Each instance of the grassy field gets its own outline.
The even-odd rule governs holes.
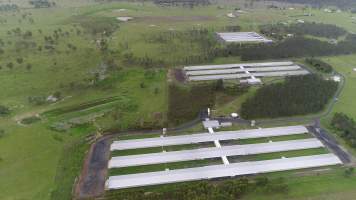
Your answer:
[[[288,194],[270,194],[266,195],[262,193],[255,192],[250,194],[243,198],[244,199],[252,200],[269,199],[273,200],[280,199],[290,199],[294,200],[301,199],[306,199],[319,200],[326,199],[330,200],[339,199],[344,200],[348,199],[352,199],[352,196],[356,194],[353,188],[356,181],[356,177],[346,178],[343,174],[343,169],[332,169],[324,171],[316,172],[311,172],[311,170],[304,173],[293,172],[288,175],[284,174],[283,177],[286,177],[287,182],[289,186]],[[276,175],[270,174],[272,177]],[[278,176],[282,174],[276,174]]]
[[[250,9],[238,18],[229,19],[226,14],[242,4],[219,6],[215,5],[190,9],[182,8],[161,8],[149,3],[119,3],[99,4],[85,0],[72,1],[66,0],[56,0],[58,6],[50,9],[32,9],[29,4],[21,0],[12,0],[25,8],[15,13],[0,12],[0,18],[8,21],[0,26],[0,37],[6,45],[0,47],[4,52],[0,57],[0,104],[11,108],[11,116],[0,118],[0,129],[5,131],[5,135],[0,138],[0,198],[5,200],[26,199],[46,200],[51,199],[69,199],[74,179],[78,174],[88,144],[84,138],[100,130],[123,130],[141,128],[154,125],[160,127],[165,124],[167,107],[167,86],[166,77],[167,69],[182,65],[184,59],[192,55],[198,56],[204,49],[204,45],[179,38],[173,41],[156,43],[151,41],[158,33],[168,37],[176,32],[184,32],[193,28],[205,28],[210,31],[210,40],[214,31],[223,30],[225,26],[240,25],[244,31],[257,30],[259,24],[282,22],[294,22],[297,16],[306,11],[298,10],[268,10],[268,17],[265,8]],[[344,179],[337,170],[333,175],[334,181],[326,177],[304,177],[291,180],[291,198],[299,198],[303,189],[312,197],[317,195],[332,187],[335,194],[342,193],[346,196],[352,194],[351,186],[355,183],[355,178]],[[335,112],[341,111],[356,117],[356,107],[354,106],[355,74],[352,69],[356,64],[356,57],[351,55],[324,59],[347,77],[346,87],[335,108]],[[315,15],[311,17],[297,17],[305,20],[336,24],[350,31],[356,31],[356,27],[351,18],[352,14],[343,12],[330,14],[319,10],[310,10]],[[118,16],[133,16],[134,20],[127,23],[116,23],[120,26],[110,35],[91,34],[96,27],[111,26]],[[140,59],[148,57],[156,61],[161,60],[169,64],[150,67],[144,67],[134,63],[125,63],[125,57],[129,54]],[[252,90],[245,95],[219,107],[218,114],[227,114],[238,109],[243,99],[252,94]],[[46,103],[35,105],[29,101],[29,97],[39,97],[43,100],[57,92],[61,92],[62,100],[56,103]],[[75,126],[64,132],[53,131],[50,127],[57,123],[72,123],[80,120],[82,124]],[[21,119],[37,115],[41,115],[41,121],[25,126],[18,123]],[[212,63],[225,63],[240,62],[240,57],[216,58]],[[109,51],[103,52],[96,41],[104,38],[107,42]],[[44,37],[55,37],[55,30],[59,36],[52,45]],[[103,73],[105,79],[97,82],[95,73]],[[319,180],[320,184],[314,192],[310,186]],[[190,129],[193,131],[201,131],[201,126]],[[101,100],[114,97],[115,100],[108,102]],[[32,36],[24,37],[25,32],[31,32]],[[65,157],[68,152],[72,153],[72,157]],[[21,34],[15,33],[19,27]],[[121,105],[130,105],[129,109]],[[45,49],[50,48],[54,46],[55,50]],[[96,104],[92,102],[105,102]],[[130,136],[126,139],[138,136]]]
[[[354,118],[356,118],[356,107],[354,106],[355,102],[356,94],[352,91],[356,91],[356,72],[352,70],[356,67],[356,55],[349,55],[347,56],[340,56],[334,57],[324,58],[325,61],[329,63],[340,73],[345,77],[346,81],[345,86],[339,99],[335,106],[333,112],[342,112]]]

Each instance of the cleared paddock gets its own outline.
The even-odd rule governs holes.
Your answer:
[[[244,162],[227,165],[216,165],[201,167],[155,172],[134,174],[130,175],[110,176],[106,183],[106,189],[119,189],[137,187],[154,185],[192,181],[210,179],[225,177],[231,177],[243,175],[263,173],[291,170],[325,166],[343,164],[338,157],[332,154],[323,154],[321,155],[307,156],[290,158],[286,158],[251,162]]]

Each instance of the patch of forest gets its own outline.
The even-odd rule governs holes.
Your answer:
[[[341,136],[351,147],[356,148],[356,123],[353,118],[350,117],[343,113],[335,113],[335,114],[332,119],[331,123],[332,127],[339,131],[341,135]]]
[[[285,82],[277,83],[266,85],[259,89],[257,91],[255,95],[247,99],[241,106],[241,114],[243,118],[248,119],[269,118],[273,118],[309,114],[318,112],[323,110],[335,93],[337,89],[338,85],[336,82],[323,79],[316,75],[312,74],[310,75],[292,77],[288,77]]]
[[[205,83],[194,85],[188,88],[173,84],[169,86],[168,107],[168,120],[170,124],[174,125],[181,124],[188,121],[192,120],[198,117],[200,113],[208,108],[213,108],[216,103],[217,95],[218,94],[231,97],[236,97],[248,91],[248,87],[237,84],[224,84],[223,80],[219,80],[212,83]]]
[[[305,61],[308,65],[313,67],[316,70],[320,72],[327,73],[331,73],[333,70],[332,66],[329,64],[321,60],[314,58],[306,58]]]
[[[311,22],[307,22],[303,23],[296,23],[288,25],[282,24],[275,24],[261,25],[260,28],[261,33],[269,37],[272,37],[276,39],[280,40],[285,38],[287,34],[292,34],[298,36],[309,35],[318,37],[331,38],[337,38],[339,37],[347,34],[346,30],[335,25],[319,23]]]
[[[168,114],[167,114],[169,122],[173,124],[180,124],[190,120],[194,119],[198,116],[200,112],[209,107],[214,106],[216,97],[214,84],[207,84],[195,85],[190,88],[186,88],[182,87],[173,84],[169,86],[168,107]]]

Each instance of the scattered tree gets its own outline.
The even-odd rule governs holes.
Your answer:
[[[10,109],[2,105],[0,105],[0,116],[5,116],[10,114]]]

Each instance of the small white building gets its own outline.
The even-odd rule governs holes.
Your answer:
[[[133,19],[133,17],[117,17],[117,21],[118,20],[122,22],[127,22]]]
[[[247,79],[247,83],[250,85],[257,85],[262,84],[262,83],[261,79],[257,78],[249,78],[251,79]]]
[[[234,118],[238,118],[239,116],[239,114],[237,113],[231,113],[231,117]]]
[[[227,17],[232,18],[236,18],[236,15],[233,13],[229,13],[228,12]]]
[[[341,77],[339,76],[333,76],[332,79],[333,80],[336,82],[341,82]]]

